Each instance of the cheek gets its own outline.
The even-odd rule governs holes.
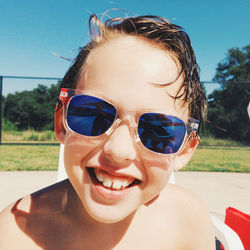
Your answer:
[[[147,181],[150,187],[156,190],[154,192],[158,192],[162,190],[167,184],[172,173],[173,169],[173,161],[171,157],[167,157],[167,158],[153,160],[151,159],[144,161],[144,164],[147,176]]]
[[[72,167],[73,165],[78,166],[79,166],[84,162],[85,162],[91,153],[92,152],[100,146],[101,142],[102,141],[93,140],[93,138],[89,137],[85,137],[74,134],[68,134],[65,141],[64,156],[65,168]]]

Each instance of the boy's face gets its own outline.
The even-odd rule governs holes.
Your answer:
[[[133,129],[131,129],[131,121],[139,114],[146,110],[176,116],[187,122],[188,112],[187,105],[182,105],[178,99],[175,103],[173,98],[180,86],[182,80],[182,76],[174,83],[164,88],[161,84],[172,82],[178,75],[178,66],[168,53],[138,38],[127,36],[103,44],[92,51],[89,56],[79,81],[77,88],[85,91],[90,95],[103,97],[111,101],[118,110],[121,121],[112,134],[105,139],[86,138],[73,133],[66,132],[62,140],[65,145],[65,167],[70,180],[90,216],[99,221],[109,223],[120,221],[141,206],[156,197],[166,185],[173,169],[178,164],[181,168],[190,158],[195,146],[188,146],[180,155],[172,157],[168,155],[161,157],[141,149],[135,141]],[[104,187],[112,185],[117,188]],[[122,185],[127,188],[118,188]],[[55,119],[58,124],[60,119]],[[135,184],[127,187],[131,183]]]

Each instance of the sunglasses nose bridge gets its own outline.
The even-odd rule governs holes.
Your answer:
[[[127,121],[129,128],[130,133],[132,141],[133,141],[134,147],[137,147],[137,144],[140,140],[139,136],[137,132],[138,121],[137,121],[135,116],[132,114],[127,114],[124,118],[123,120]]]
[[[137,125],[135,119],[135,117],[131,114],[127,114],[127,115],[123,117],[122,121],[126,124],[126,122],[129,128],[130,128],[129,130],[133,133],[134,133],[134,137],[136,134],[134,132],[135,132]]]
[[[136,150],[134,146],[130,127],[131,119],[126,118],[128,117],[123,117],[123,119],[119,119],[119,118],[116,120],[116,124],[114,124],[113,130],[109,137],[105,143],[102,151],[116,162],[126,162],[134,160],[136,157]]]
[[[130,115],[126,114],[128,115],[126,115],[121,118],[117,117],[112,125],[110,129],[109,129],[105,132],[108,136],[109,135],[112,133],[116,130],[120,123],[127,124],[127,125],[130,129],[128,130],[132,130],[135,131],[136,127],[136,123],[134,117]]]
[[[135,117],[131,114],[127,114],[120,118],[116,118],[113,125],[112,126],[106,133],[108,135],[112,134],[118,128],[121,123],[127,125],[130,132],[131,138],[133,138],[134,142],[136,142],[140,141],[140,139],[137,133],[136,134],[137,129],[137,125]]]

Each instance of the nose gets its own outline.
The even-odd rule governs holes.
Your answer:
[[[128,124],[120,124],[115,130],[109,137],[108,141],[104,144],[103,150],[104,154],[108,157],[108,159],[113,161],[117,163],[127,163],[133,160],[135,160],[136,156],[136,152],[132,138],[129,129]]]

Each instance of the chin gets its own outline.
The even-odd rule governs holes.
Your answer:
[[[129,201],[126,199],[114,202],[112,201],[109,202],[100,200],[92,193],[90,189],[85,191],[85,195],[81,197],[80,198],[85,209],[88,215],[93,219],[101,223],[108,223],[106,224],[116,223],[121,221],[132,216],[140,205],[139,201],[136,201],[135,197],[131,199]]]
[[[108,224],[117,223],[122,221],[128,218],[134,214],[134,212],[128,213],[120,211],[116,211],[119,210],[116,208],[104,207],[97,210],[89,207],[86,209],[90,217],[96,221],[102,223]]]

